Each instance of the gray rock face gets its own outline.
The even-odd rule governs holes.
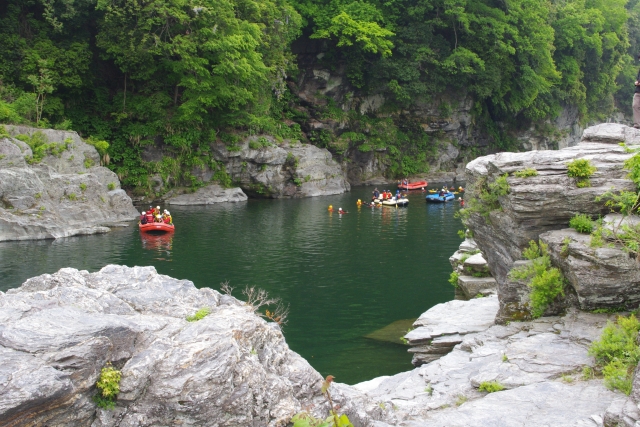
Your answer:
[[[429,426],[601,426],[605,410],[615,401],[625,395],[607,390],[599,379],[583,381],[579,374],[584,366],[593,366],[593,359],[586,353],[590,343],[599,337],[602,329],[613,316],[585,313],[572,309],[563,317],[548,317],[529,322],[514,322],[509,325],[494,325],[481,332],[467,334],[453,350],[437,360],[410,371],[352,386],[367,398],[395,406],[394,415],[383,420],[390,424],[416,427]],[[489,394],[478,391],[479,384],[488,381],[495,381],[506,387],[504,391]],[[458,302],[462,304],[470,304],[474,301]]]
[[[416,367],[437,359],[450,352],[454,346],[462,342],[464,336],[469,333],[483,331],[493,325],[498,306],[497,297],[488,297],[464,301],[454,300],[434,306],[421,315],[414,323],[414,329],[404,336],[410,346],[409,352],[414,354],[412,362]]]
[[[179,205],[205,205],[226,202],[239,202],[246,201],[247,197],[240,188],[224,188],[216,184],[212,184],[199,189],[195,192],[170,197],[165,199],[166,204]]]
[[[467,199],[474,197],[482,180],[493,182],[497,177],[527,168],[535,168],[538,172],[537,176],[525,178],[509,176],[507,180],[510,190],[508,195],[499,199],[501,209],[492,211],[486,218],[478,214],[472,214],[467,224],[473,232],[479,247],[486,256],[491,273],[497,280],[501,305],[505,306],[517,302],[508,296],[516,294],[502,288],[510,288],[507,275],[515,261],[522,259],[522,252],[530,240],[537,240],[542,233],[566,228],[571,217],[578,213],[586,213],[593,216],[606,215],[608,211],[603,202],[595,202],[596,197],[612,189],[634,191],[636,186],[626,177],[628,172],[623,169],[623,162],[632,156],[617,144],[621,141],[633,146],[640,140],[640,130],[617,124],[607,124],[586,129],[583,141],[576,146],[556,151],[537,151],[521,153],[502,153],[476,159],[467,165]],[[577,188],[573,179],[567,176],[567,163],[576,159],[588,159],[597,167],[597,171],[591,178],[591,187]]]
[[[553,263],[560,268],[576,296],[579,307],[585,310],[593,310],[599,308],[636,308],[640,302],[640,266],[638,262],[622,249],[614,247],[590,247],[590,236],[579,233],[572,229],[564,229],[540,234],[540,240],[549,245],[549,251]]]
[[[238,144],[238,148],[231,152],[222,142],[213,145],[215,159],[224,162],[228,172],[235,182],[239,182],[242,189],[250,195],[278,198],[285,197],[307,197],[323,195],[339,194],[349,191],[350,187],[339,164],[334,161],[329,151],[307,144],[293,144],[285,143],[278,145],[272,137],[262,137],[263,145],[258,145],[259,137],[251,137]]]
[[[132,220],[138,215],[130,199],[121,187],[117,175],[105,167],[99,166],[100,158],[95,148],[83,142],[75,132],[60,131],[6,125],[6,129],[11,135],[30,134],[39,131],[45,135],[49,143],[69,141],[68,148],[57,156],[49,154],[39,163],[30,164],[26,161],[33,153],[27,144],[14,138],[0,139],[0,241],[56,238],[76,235],[108,232],[111,224]]]
[[[208,288],[196,289],[191,282],[158,275],[153,267],[122,267],[111,265],[94,274],[72,269],[63,269],[53,275],[44,275],[30,279],[19,288],[0,294],[0,422],[3,426],[44,425],[69,426],[167,426],[179,419],[184,425],[237,426],[283,426],[303,407],[321,415],[327,411],[319,389],[322,378],[305,360],[288,348],[279,326],[255,315],[252,307]],[[113,411],[97,409],[91,398],[96,392],[95,384],[101,369],[108,361],[123,372],[117,404]],[[352,406],[337,386],[334,397],[359,425],[370,425],[371,417],[360,410],[373,404],[365,401],[359,409]],[[211,313],[200,321],[189,323],[184,318],[203,307],[210,307]]]

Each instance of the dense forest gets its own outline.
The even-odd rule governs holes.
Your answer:
[[[383,146],[396,161],[388,172],[396,176],[424,171],[422,152],[429,149],[429,136],[420,133],[401,113],[417,102],[430,99],[446,91],[464,92],[474,99],[474,120],[492,136],[495,150],[511,148],[507,130],[554,118],[565,104],[577,107],[584,122],[607,116],[616,108],[629,112],[636,67],[634,61],[640,35],[640,8],[635,0],[187,0],[6,0],[0,4],[0,121],[76,130],[84,137],[109,141],[107,162],[129,188],[147,188],[150,174],[171,172],[188,185],[202,185],[189,171],[204,164],[218,171],[216,179],[229,183],[223,166],[211,157],[210,142],[218,140],[232,147],[245,135],[268,134],[280,139],[298,139],[327,147],[340,155],[340,146],[330,140],[339,138],[364,151]],[[326,48],[321,60],[327,68],[344,67],[349,84],[361,94],[383,93],[386,99],[383,118],[351,112],[345,136],[303,132],[300,123],[306,119],[296,107],[299,101],[286,83],[295,80],[299,69],[290,45],[300,39],[324,41]],[[173,154],[158,162],[143,162],[141,152],[149,144],[168,146]]]

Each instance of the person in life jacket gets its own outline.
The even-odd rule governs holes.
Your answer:
[[[151,223],[155,221],[154,220],[153,208],[150,206],[146,213],[146,215],[147,223]]]
[[[374,199],[378,199],[380,197],[380,193],[378,189],[376,187],[374,191],[373,190],[373,195]]]
[[[163,219],[165,224],[172,224],[172,219],[171,215],[169,211],[165,209],[164,212]]]
[[[343,214],[347,213],[346,211],[342,210],[341,206],[338,211],[339,214]]]
[[[147,224],[147,215],[145,211],[141,212],[140,220],[140,224]]]
[[[333,212],[333,210],[334,210],[332,205],[329,205],[328,210],[329,212]]]

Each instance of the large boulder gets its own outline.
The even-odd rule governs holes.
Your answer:
[[[213,143],[213,153],[217,161],[224,162],[227,172],[240,186],[249,195],[274,198],[289,197],[307,197],[323,195],[339,194],[349,191],[350,187],[339,164],[334,161],[329,151],[312,145],[289,142],[278,143],[271,136],[252,136],[240,142],[235,147],[229,147],[221,142]]]
[[[627,178],[627,172],[623,167],[623,162],[633,155],[619,145],[621,141],[632,147],[640,143],[640,130],[617,124],[606,124],[585,129],[583,140],[576,146],[554,151],[536,151],[520,153],[501,153],[476,159],[467,165],[467,200],[478,197],[480,188],[506,174],[509,191],[507,195],[499,198],[499,207],[483,215],[479,212],[471,213],[466,224],[473,232],[475,239],[486,258],[492,275],[496,278],[502,307],[514,302],[508,295],[517,296],[518,292],[502,292],[511,286],[508,275],[515,262],[522,259],[522,252],[531,240],[537,241],[541,234],[567,227],[570,219],[576,214],[585,213],[594,217],[606,215],[610,210],[597,197],[612,189],[617,190],[635,191],[635,184]],[[589,159],[598,169],[590,179],[591,187],[577,188],[575,180],[567,176],[567,163],[577,159]],[[519,179],[513,173],[528,168],[535,169],[538,175]]]
[[[320,391],[321,377],[302,357],[290,350],[278,324],[266,321],[254,313],[254,307],[208,288],[198,289],[190,282],[157,274],[153,267],[129,267],[110,265],[93,274],[73,269],[62,269],[56,274],[39,276],[28,280],[20,287],[0,294],[0,423],[4,426],[160,426],[173,425],[177,419],[184,425],[283,426],[302,408],[326,417],[326,401]],[[92,398],[97,392],[95,385],[101,370],[108,363],[121,370],[120,390],[114,410],[98,409]],[[337,386],[334,394],[336,402],[361,426],[372,424],[369,416],[358,411],[371,403],[366,401],[360,408],[352,407]],[[188,322],[185,318],[204,306],[210,308],[210,314],[198,321]]]
[[[109,231],[108,226],[133,219],[138,215],[130,198],[120,187],[120,182],[116,174],[100,165],[100,157],[95,148],[85,142],[74,132],[6,125],[6,129],[10,135],[32,135],[37,132],[41,132],[49,144],[55,143],[60,148],[49,151],[39,163],[32,160],[34,154],[28,144],[13,137],[0,138],[0,241],[55,238],[84,234],[100,233]]]

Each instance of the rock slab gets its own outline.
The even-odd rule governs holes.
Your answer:
[[[157,426],[168,425],[179,419],[183,425],[268,426],[285,425],[293,415],[304,407],[317,411],[325,410],[319,388],[322,378],[306,361],[288,347],[279,326],[256,316],[252,307],[208,288],[198,289],[190,282],[157,274],[153,267],[127,267],[111,265],[93,274],[73,269],[62,269],[56,274],[39,276],[28,280],[20,287],[0,294],[0,424],[4,426]],[[109,362],[122,371],[122,377],[116,408],[111,411],[97,409],[92,397],[96,392],[95,383],[103,366]],[[209,307],[212,313],[197,322],[187,322],[185,318],[203,307]]]

